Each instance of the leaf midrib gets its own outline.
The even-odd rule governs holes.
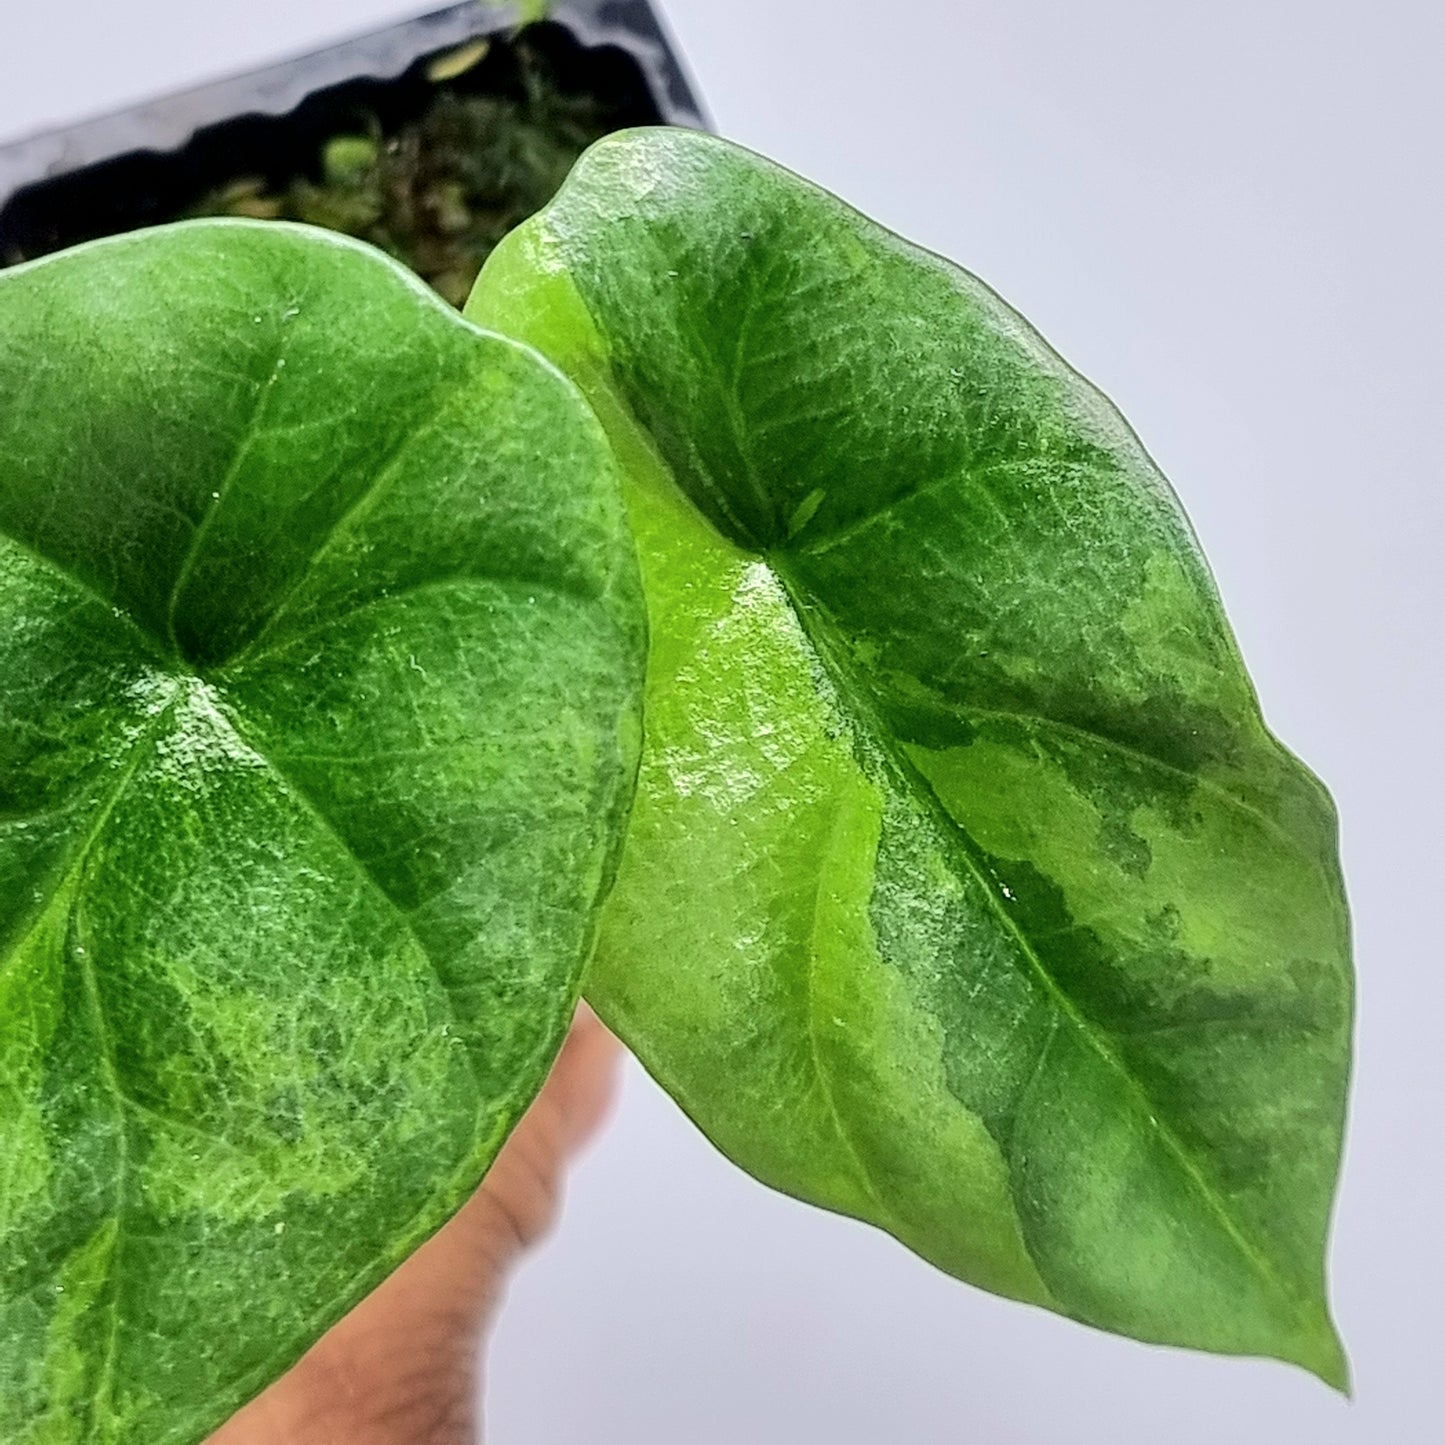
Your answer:
[[[1260,1279],[1300,1309],[1301,1323],[1305,1323],[1298,1293],[1287,1287],[1268,1258],[1241,1228],[1194,1156],[1137,1076],[1132,1072],[1100,1028],[1087,1018],[1055,978],[1016,917],[1001,902],[998,882],[974,854],[978,846],[964,826],[949,813],[928,780],[898,746],[872,698],[854,676],[838,641],[827,634],[835,625],[824,609],[789,577],[786,560],[775,555],[760,558],[779,579],[804,636],[869,733],[871,740],[883,751],[912,796],[922,802],[961,865],[975,878],[993,911],[1058,1010],[1134,1096],[1150,1126],[1220,1224],[1225,1235]]]

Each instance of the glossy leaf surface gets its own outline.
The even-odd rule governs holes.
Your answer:
[[[463,1202],[543,1078],[570,1016],[633,779],[644,631],[633,556],[606,439],[577,391],[522,347],[478,333],[389,261],[359,246],[298,229],[221,221],[102,243],[0,276],[0,1437],[9,1442],[194,1442],[269,1381]]]
[[[973,276],[902,242],[796,177],[713,138],[663,131],[612,136],[590,152],[552,206],[506,242],[483,276],[468,313],[535,344],[583,384],[623,456],[653,634],[640,795],[587,994],[722,1150],[777,1188],[880,1225],[936,1264],[980,1285],[1148,1340],[1283,1357],[1343,1385],[1346,1365],[1325,1305],[1324,1254],[1347,1084],[1352,979],[1333,812],[1324,790],[1268,733],[1198,548],[1169,487],[1114,408]]]

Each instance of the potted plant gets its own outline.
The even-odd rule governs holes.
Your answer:
[[[274,1377],[450,1215],[483,1174],[555,1055],[581,991],[724,1152],[776,1188],[875,1224],[958,1278],[1139,1339],[1290,1360],[1343,1388],[1347,1365],[1324,1298],[1323,1252],[1342,1129],[1352,1011],[1347,922],[1328,796],[1266,729],[1200,551],[1167,484],[1119,414],[983,284],[761,158],[696,131],[651,127],[611,134],[585,151],[554,198],[491,251],[460,316],[376,248],[282,220],[204,218],[65,250],[0,276],[0,740],[1,1127],[9,1169],[0,1212],[0,1420],[9,1436],[195,1441]],[[225,193],[230,205],[294,203],[271,184]]]

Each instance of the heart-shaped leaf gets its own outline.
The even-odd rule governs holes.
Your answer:
[[[477,1182],[544,1076],[570,1015],[631,788],[644,641],[634,562],[605,437],[575,390],[531,352],[472,328],[381,255],[316,231],[221,221],[89,246],[0,276],[0,1438],[32,1442],[194,1442],[280,1371],[453,1211]]]
[[[934,1263],[989,1288],[1149,1340],[1284,1357],[1342,1385],[1346,1366],[1325,1305],[1323,1254],[1345,1102],[1351,1005],[1347,926],[1328,796],[1267,731],[1198,547],[1167,485],[1121,417],[976,278],[893,237],[810,185],[717,139],[663,131],[612,136],[590,151],[551,208],[507,241],[484,273],[468,313],[535,343],[584,385],[624,457],[653,635],[640,794],[588,996],[726,1153],[776,1187],[881,1225]]]

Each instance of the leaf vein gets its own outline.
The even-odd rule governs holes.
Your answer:
[[[344,612],[320,617],[288,633],[247,648],[227,665],[227,673],[235,674],[261,660],[273,658],[284,648],[344,624],[370,611],[420,595],[431,593],[462,592],[489,587],[523,590],[573,602],[592,603],[596,597],[551,580],[517,576],[471,574],[431,578],[361,601]]]
[[[60,561],[7,529],[0,528],[0,542],[10,545],[72,588],[82,593],[91,601],[100,605],[113,618],[127,625],[142,642],[146,653],[156,660],[160,655],[156,650],[162,639],[156,638],[123,607],[99,590],[98,586]]]
[[[135,742],[121,774],[77,852],[75,863],[60,889],[72,886],[66,941],[67,952],[79,961],[86,1001],[97,1040],[102,1076],[116,1103],[117,1122],[116,1139],[118,1163],[115,1173],[114,1235],[111,1240],[108,1267],[110,1325],[93,1399],[92,1431],[97,1432],[100,1413],[113,1394],[119,1334],[121,1291],[121,1250],[125,1235],[125,1204],[129,1170],[130,1137],[123,1106],[126,1097],[120,1085],[115,1056],[114,1036],[106,1016],[91,953],[80,944],[80,911],[84,890],[84,878],[93,850],[142,761],[147,747],[153,743],[175,706],[174,701],[161,711]]]
[[[994,708],[971,702],[959,703],[960,711],[1018,723],[1033,731],[1068,733],[1085,741],[1098,744],[1181,778],[1208,791],[1236,809],[1251,816],[1293,850],[1303,854],[1313,863],[1320,863],[1300,840],[1254,804],[1207,775],[1192,772],[1159,756],[1098,731],[1041,715]]]
[[[822,851],[812,909],[812,926],[807,945],[804,968],[804,1021],[814,1070],[823,1099],[833,1119],[838,1137],[855,1166],[858,1181],[881,1215],[902,1238],[907,1231],[892,1206],[883,1196],[875,1184],[871,1167],[837,1103],[830,1068],[824,1062],[817,1029],[816,975],[819,953],[818,922],[827,881],[828,868],[846,821],[845,809],[837,808],[832,820],[829,839]]]
[[[329,814],[302,784],[253,740],[234,704],[231,700],[224,709],[225,716],[240,741],[267,769],[284,790],[346,854],[368,886],[384,901],[418,951],[432,973],[446,1003],[452,1025],[463,1040],[470,1037],[452,987],[445,977],[435,957],[419,935],[409,912],[390,893]],[[465,1050],[468,1069],[476,1098],[484,1097],[472,1049]]]
[[[234,656],[239,658],[250,654],[285,616],[286,610],[334,543],[379,498],[402,468],[409,450],[419,439],[441,425],[452,407],[471,400],[465,389],[450,384],[451,378],[442,375],[427,400],[430,410],[424,419],[403,430],[395,443],[381,459],[371,480],[333,522],[305,564],[298,568],[292,581],[279,592],[270,611],[252,636]]]
[[[242,470],[260,433],[285,362],[285,322],[280,327],[268,377],[259,384],[254,407],[227,471],[219,483],[211,504],[194,528],[188,549],[178,569],[167,603],[165,616],[168,637],[178,657],[183,654],[176,632],[176,615],[186,586],[198,562],[206,539]]]

